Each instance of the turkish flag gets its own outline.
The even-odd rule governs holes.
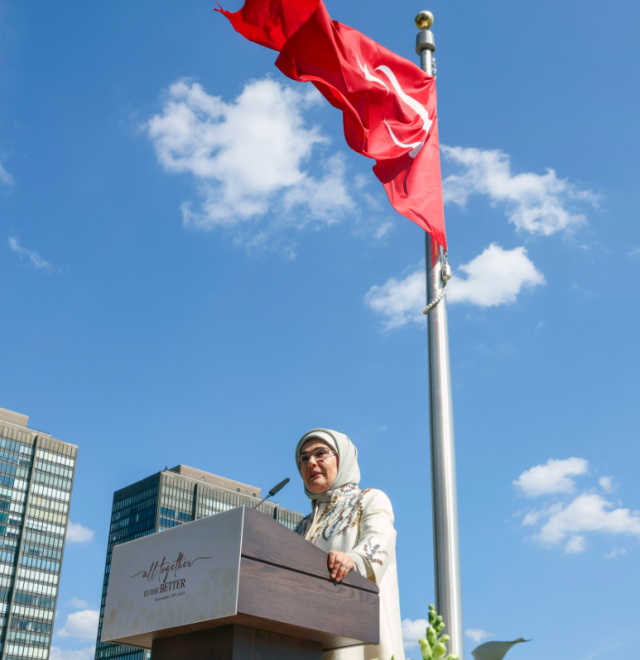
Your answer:
[[[427,75],[416,65],[384,48],[358,31],[331,20],[322,0],[247,0],[243,9],[232,14],[222,11],[236,30],[248,39],[279,51],[276,66],[287,76],[295,80],[312,82],[333,106],[342,110],[345,136],[348,144],[355,151],[376,161],[373,171],[384,186],[391,203],[398,212],[418,224],[446,249],[437,124],[435,79]]]

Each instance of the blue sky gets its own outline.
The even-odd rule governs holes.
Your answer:
[[[71,516],[76,541],[67,545],[61,587],[53,660],[85,660],[91,656],[113,491],[167,466],[183,463],[266,488],[290,475],[293,482],[277,498],[283,506],[303,511],[308,507],[291,458],[296,441],[307,429],[323,425],[347,433],[360,449],[363,485],[387,491],[396,509],[401,598],[408,642],[434,597],[429,491],[426,333],[422,310],[423,232],[392,210],[367,160],[347,150],[340,115],[304,85],[293,86],[272,66],[276,54],[241,39],[207,1],[0,2],[0,343],[3,348],[0,406],[31,415],[31,426],[80,446]],[[636,611],[640,528],[637,293],[640,282],[637,87],[633,53],[640,10],[634,3],[556,2],[434,2],[428,7],[405,2],[342,3],[326,1],[333,18],[360,30],[401,55],[415,59],[413,15],[427,7],[436,15],[439,111],[450,257],[455,276],[448,295],[458,468],[462,570],[467,654],[479,640],[533,638],[509,653],[513,659],[606,660],[640,653]]]

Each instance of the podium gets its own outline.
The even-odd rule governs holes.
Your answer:
[[[266,515],[253,509],[240,507],[113,547],[101,640],[152,650],[152,660],[321,660],[323,650],[379,642],[379,590],[375,584],[353,571],[339,584],[328,579],[327,554]]]

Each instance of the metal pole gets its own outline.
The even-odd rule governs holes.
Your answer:
[[[445,632],[451,637],[448,647],[449,652],[464,658],[463,628],[459,549],[457,491],[453,413],[446,301],[444,297],[427,316],[429,361],[430,437],[436,608],[446,624]],[[444,261],[443,249],[426,233],[426,264],[427,304],[435,299],[443,286],[442,272]],[[430,76],[435,74],[434,60],[435,44],[433,34],[429,29],[433,23],[433,17],[428,11],[417,14],[416,25],[420,30],[416,39],[416,51],[420,57],[421,68]]]

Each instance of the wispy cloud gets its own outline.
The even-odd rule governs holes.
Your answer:
[[[415,620],[405,619],[402,622],[402,627],[403,643],[406,650],[408,650],[418,645],[418,640],[426,636],[426,630],[429,624],[426,619],[419,619]]]
[[[37,269],[43,269],[49,271],[52,269],[49,262],[44,259],[36,252],[23,247],[19,243],[18,239],[14,237],[9,237],[8,244],[11,250],[18,254],[21,260],[27,260]]]
[[[627,253],[627,255],[631,258],[640,258],[640,247],[632,247]]]
[[[607,493],[610,493],[614,491],[616,487],[611,476],[604,476],[599,478],[599,484],[603,491]]]
[[[268,79],[250,81],[237,98],[230,102],[208,94],[201,85],[188,79],[179,79],[166,92],[162,112],[151,118],[144,127],[155,148],[159,162],[167,172],[191,174],[198,187],[200,202],[186,201],[181,207],[184,224],[202,230],[225,228],[239,231],[246,227],[242,241],[255,244],[264,243],[269,233],[288,227],[300,229],[310,225],[320,227],[337,223],[354,205],[345,178],[345,162],[340,154],[323,160],[324,170],[319,179],[304,168],[315,146],[329,142],[318,128],[306,126],[302,112],[319,101],[320,96],[313,88],[304,92]],[[278,218],[256,231],[256,224],[276,207]]]
[[[586,540],[584,536],[580,535],[572,535],[566,545],[564,549],[564,554],[570,554],[583,552],[586,546]]]
[[[509,156],[501,151],[470,148],[441,146],[444,160],[460,167],[460,172],[447,176],[443,182],[444,202],[464,206],[472,194],[486,195],[494,206],[503,202],[508,219],[519,229],[535,234],[548,235],[580,225],[586,221],[585,215],[572,207],[577,203],[595,205],[598,197],[589,190],[580,188],[566,180],[558,178],[554,170],[548,168],[544,175],[529,173],[512,174]]]
[[[614,548],[611,552],[607,553],[604,555],[604,559],[613,559],[621,555],[626,555],[628,551],[624,548]]]
[[[0,160],[0,183],[8,186],[13,185],[14,181],[13,177],[6,169]]]
[[[601,647],[580,659],[581,660],[594,660],[600,656],[607,654],[613,651],[622,647],[624,645],[621,643],[614,643],[605,647]]]
[[[496,636],[494,634],[481,629],[466,629],[464,632],[465,635],[474,641],[479,644],[486,639]]]
[[[63,650],[58,647],[54,646],[51,647],[49,658],[51,660],[93,660],[95,653],[95,644],[94,646],[86,647],[79,650]]]
[[[458,268],[466,277],[454,273],[449,285],[446,301],[451,304],[468,304],[486,307],[514,303],[522,290],[544,284],[544,278],[527,255],[523,247],[506,250],[496,244],[492,244],[474,259]],[[424,268],[412,272],[403,279],[390,278],[385,284],[372,286],[365,296],[365,302],[371,309],[384,317],[384,328],[389,329],[402,326],[411,321],[424,322],[422,311],[426,302],[426,285]]]

